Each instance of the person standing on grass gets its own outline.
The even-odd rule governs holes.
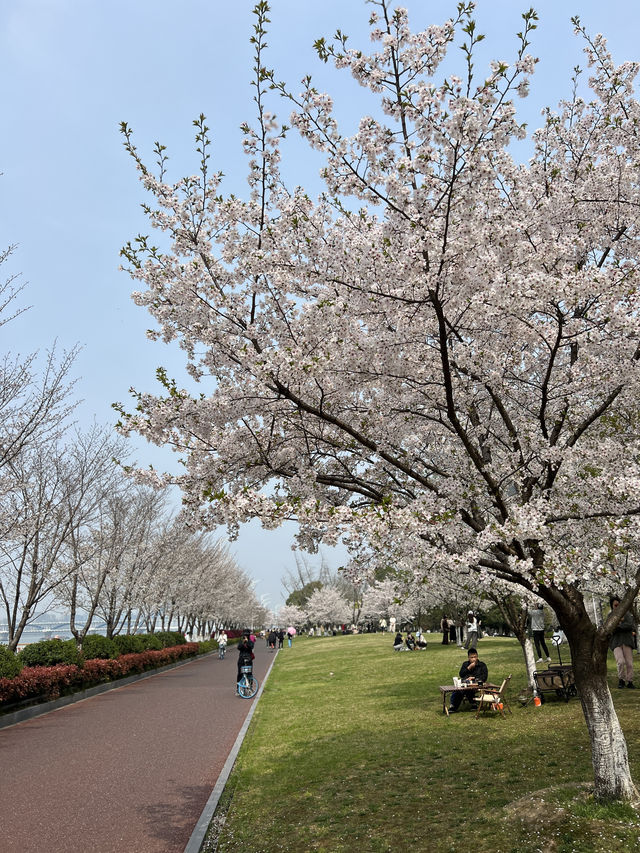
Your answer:
[[[535,609],[531,609],[528,613],[532,633],[538,658],[536,662],[539,663],[543,661],[543,652],[547,662],[551,661],[544,637],[545,626],[544,615],[544,606],[541,602]]]
[[[457,629],[456,622],[453,618],[448,620],[449,626],[449,640],[450,644],[457,644]]]
[[[449,644],[449,621],[446,615],[444,613],[440,623],[440,627],[443,635],[442,644]]]
[[[619,688],[629,688],[634,689],[633,678],[634,623],[632,613],[628,610],[614,631],[608,647],[613,651],[617,666]],[[613,596],[610,600],[612,611],[620,605],[620,599]]]
[[[467,621],[466,625],[467,633],[467,639],[464,645],[465,650],[476,646],[478,635],[478,622],[472,610],[467,613]]]
[[[485,663],[479,660],[477,650],[472,647],[468,649],[468,659],[462,665],[459,672],[459,676],[464,684],[474,684],[483,685],[488,679],[488,669]],[[456,691],[451,694],[449,710],[449,714],[457,712],[464,696],[467,695],[470,701],[472,708],[476,707],[473,700],[476,694],[476,690],[472,691]]]

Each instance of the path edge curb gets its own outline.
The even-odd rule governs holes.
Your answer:
[[[84,690],[53,700],[35,705],[0,716],[0,730],[38,717],[83,700],[88,699],[105,692],[127,686],[138,681],[161,674],[169,670],[192,663],[218,653],[216,649],[204,654],[196,656],[187,660],[177,661],[159,668],[140,673],[114,681],[106,682]]]
[[[256,696],[241,728],[208,800],[185,848],[183,853],[199,853],[221,797],[234,765],[252,719],[255,710],[276,659],[280,650],[278,649],[271,662]]]

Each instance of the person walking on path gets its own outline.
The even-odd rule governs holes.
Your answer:
[[[288,647],[291,648],[292,644],[292,640],[295,633],[295,631],[290,628],[287,631]]]
[[[551,661],[548,649],[546,645],[544,634],[545,630],[544,609],[544,605],[541,603],[534,609],[529,610],[528,615],[537,655],[537,663],[543,662],[543,652],[547,662]]]
[[[619,688],[629,688],[634,689],[633,676],[634,621],[632,613],[628,610],[614,631],[608,647],[613,651],[617,666]],[[612,611],[619,606],[620,600],[613,596],[610,600]]]

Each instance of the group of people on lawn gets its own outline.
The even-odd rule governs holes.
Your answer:
[[[404,640],[401,631],[397,631],[394,641],[394,649],[397,651],[404,649],[411,651],[423,649],[427,648],[427,642],[424,637],[420,628],[417,628],[415,637],[411,630],[407,632],[406,638]]]
[[[464,644],[462,641],[463,634],[462,627],[458,627],[454,621],[443,614],[440,624],[440,628],[442,632],[442,644],[457,643],[459,633],[459,645],[467,649],[476,645],[478,639],[481,635],[480,628],[480,623],[473,611],[469,610],[467,614],[466,622],[464,624],[466,638]],[[457,623],[460,626],[464,623]]]

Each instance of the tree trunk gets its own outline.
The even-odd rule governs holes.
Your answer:
[[[536,669],[533,646],[531,640],[525,633],[515,632],[522,649],[526,667],[528,684],[532,689],[535,695],[537,695],[537,691],[533,674]]]
[[[527,636],[522,644],[523,651],[529,684],[532,688],[535,696],[537,695],[537,691],[533,674],[535,670],[535,662],[533,646],[531,639]]]
[[[595,781],[594,794],[597,799],[603,801],[615,800],[638,801],[638,794],[630,773],[626,742],[613,703],[607,680],[607,662],[608,638],[595,628],[585,610],[583,617],[578,623],[562,626],[570,645],[574,674],[591,743],[592,759]]]
[[[528,612],[519,601],[512,596],[494,599],[506,624],[516,637],[522,648],[527,674],[528,685],[532,688],[534,695],[537,695],[533,674],[535,670],[535,661],[532,643],[527,633]]]

